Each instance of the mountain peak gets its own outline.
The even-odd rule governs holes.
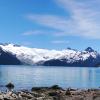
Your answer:
[[[9,45],[9,43],[0,43],[0,45],[4,46]]]
[[[90,47],[88,47],[84,50],[90,52],[94,52],[95,50]]]
[[[77,51],[76,49],[73,49],[69,47],[67,47],[68,50],[72,50]]]
[[[15,47],[19,47],[21,46],[16,44],[10,43],[0,43],[0,45],[5,46],[11,45]]]

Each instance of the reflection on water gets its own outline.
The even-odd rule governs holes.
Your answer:
[[[50,86],[56,84],[57,84],[64,88],[70,87],[77,88],[96,88],[100,86],[100,68],[89,68],[83,67],[85,68],[78,67],[74,68],[76,67],[46,67],[40,66],[42,67],[36,66],[0,66],[0,85],[4,85],[10,82],[13,82],[15,84],[16,88],[16,89],[20,89],[24,88],[25,89],[29,89],[34,86]]]

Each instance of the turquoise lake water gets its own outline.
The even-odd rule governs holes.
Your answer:
[[[96,88],[100,87],[100,68],[88,67],[90,68],[84,67],[55,67],[47,66],[49,67],[39,66],[19,66],[21,65],[15,66],[5,66],[1,65],[0,68],[0,89],[4,88],[3,85],[5,85],[10,82],[14,83],[15,85],[15,89],[19,90],[20,89],[30,89],[35,86],[51,86],[56,84],[64,88],[72,87],[73,88]]]

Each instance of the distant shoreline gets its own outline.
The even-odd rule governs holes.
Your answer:
[[[100,100],[100,91],[99,87],[98,89],[73,89],[71,88],[63,89],[57,85],[53,85],[55,86],[47,87],[34,87],[30,90],[32,91],[24,90],[17,91],[13,90],[15,91],[10,91],[10,90],[6,92],[1,92],[0,95],[0,100]],[[9,86],[14,86],[10,84]]]

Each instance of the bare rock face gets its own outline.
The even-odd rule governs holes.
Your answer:
[[[17,59],[16,55],[13,55],[12,53],[5,51],[0,47],[0,65],[20,65],[22,63]]]

